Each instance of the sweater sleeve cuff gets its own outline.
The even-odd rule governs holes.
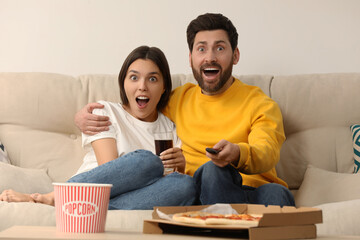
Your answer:
[[[240,153],[240,157],[238,162],[237,165],[233,165],[237,170],[238,168],[238,170],[242,168],[247,159],[248,153],[248,151],[247,144],[243,143],[240,143],[236,145],[240,146],[239,147]]]

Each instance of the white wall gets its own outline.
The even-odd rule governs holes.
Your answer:
[[[54,72],[75,75],[90,73],[104,73],[117,74],[124,59],[133,48],[143,44],[160,47],[167,56],[173,73],[191,73],[188,61],[188,51],[185,31],[189,22],[200,14],[207,12],[220,12],[230,18],[238,30],[241,58],[234,70],[236,74],[287,74],[333,72],[360,72],[360,1],[355,0],[205,0],[39,0],[0,0],[0,72],[17,71],[33,71]]]

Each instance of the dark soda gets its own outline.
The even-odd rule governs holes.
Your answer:
[[[155,145],[156,155],[158,155],[159,156],[161,152],[165,151],[165,150],[173,147],[173,141],[171,140],[155,140]]]

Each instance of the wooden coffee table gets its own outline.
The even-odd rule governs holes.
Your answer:
[[[170,239],[179,240],[209,240],[229,240],[229,238],[208,237],[180,235],[166,234],[143,234],[139,232],[123,232],[115,230],[111,231],[107,231],[103,233],[68,233],[58,232],[54,226],[14,226],[1,232],[0,233],[0,239],[40,239],[38,240],[51,239],[61,240],[64,239],[88,239],[90,240],[94,239],[119,240],[117,239],[136,240],[142,239],[147,240]]]
[[[1,232],[0,233],[0,239],[42,239],[40,240],[49,239],[55,239],[59,240],[66,239],[109,239],[140,240],[138,239],[153,240],[163,239],[182,240],[228,240],[232,238],[207,237],[197,236],[180,235],[168,234],[144,234],[137,232],[123,232],[115,230],[111,231],[107,231],[103,233],[94,233],[90,234],[82,233],[65,233],[56,231],[56,227],[52,226],[14,226]],[[326,240],[353,239],[360,239],[360,236],[318,236],[317,240],[318,239]]]

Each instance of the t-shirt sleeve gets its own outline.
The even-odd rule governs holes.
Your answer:
[[[99,101],[99,103],[103,104],[105,108],[99,109],[95,109],[93,110],[93,114],[104,116],[108,116],[110,120],[111,124],[108,131],[104,131],[96,134],[94,135],[90,135],[82,133],[82,145],[85,150],[87,150],[91,149],[91,142],[95,141],[96,140],[106,138],[112,138],[116,139],[116,132],[114,126],[115,122],[111,113],[112,111],[110,106],[107,102],[103,101]]]

